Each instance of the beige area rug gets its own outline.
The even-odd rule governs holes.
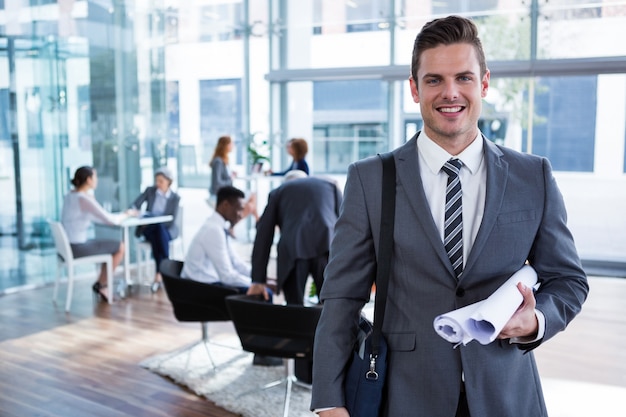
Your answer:
[[[285,384],[241,396],[239,395],[285,376],[285,367],[264,367],[252,365],[252,354],[242,351],[238,339],[231,335],[220,335],[221,339],[212,341],[234,348],[211,346],[211,351],[218,368],[214,373],[209,367],[209,362],[206,352],[202,346],[192,349],[188,370],[186,370],[188,353],[179,354],[165,360],[170,354],[158,355],[144,360],[140,365],[156,373],[170,378],[212,401],[223,408],[246,417],[274,417],[282,415],[285,390]],[[626,396],[626,388],[620,387],[556,379],[542,378],[545,398],[550,417],[588,417],[592,416],[613,417],[624,417],[623,400]],[[316,415],[308,410],[310,402],[310,390],[294,385],[292,393],[289,417],[310,417]]]
[[[210,362],[203,346],[198,346],[191,350],[191,356],[186,352],[169,357],[169,353],[151,357],[141,362],[141,366],[158,374],[172,379],[177,383],[185,386],[197,394],[206,398],[228,411],[239,414],[244,417],[275,417],[283,414],[283,405],[285,397],[285,383],[263,390],[254,390],[271,382],[279,380],[285,376],[285,366],[268,367],[252,365],[253,354],[242,351],[238,339],[231,336],[224,336],[219,339],[212,339],[213,342],[233,348],[210,345],[210,352],[217,366],[215,372],[210,366]],[[309,411],[311,396],[310,389],[293,385],[289,410],[289,417],[309,417],[317,415]],[[190,363],[187,369],[187,359]],[[255,391],[242,395],[251,390]]]

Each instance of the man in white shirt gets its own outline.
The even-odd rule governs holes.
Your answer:
[[[242,261],[231,248],[229,230],[235,224],[242,219],[245,194],[240,190],[231,186],[227,186],[220,189],[217,195],[216,211],[209,217],[194,237],[187,253],[181,276],[203,282],[214,284],[218,283],[227,286],[237,288],[240,292],[245,293],[251,283],[251,267]]]
[[[198,231],[192,241],[186,256],[181,277],[216,285],[222,285],[235,288],[242,294],[246,293],[251,284],[251,267],[242,261],[231,248],[229,229],[243,218],[245,194],[240,190],[231,186],[224,186],[218,191],[215,211]],[[279,366],[283,363],[281,358],[267,356],[255,355],[253,365],[274,366]],[[268,302],[272,302],[273,293],[268,291]]]

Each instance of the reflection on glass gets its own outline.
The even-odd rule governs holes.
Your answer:
[[[622,42],[611,42],[610,39],[620,39],[623,34],[623,29],[626,24],[626,15],[624,2],[620,0],[553,0],[540,2],[540,18],[538,22],[538,57],[544,59],[593,57],[608,56],[626,56],[626,44]]]
[[[206,164],[212,156],[213,150],[220,136],[229,135],[233,138],[236,148],[232,156],[236,158],[236,163],[242,163],[242,155],[245,150],[241,129],[242,124],[241,79],[229,79],[225,80],[200,80],[200,112],[201,116],[200,123],[201,145],[197,147],[200,159]]]
[[[313,83],[314,123],[314,148],[313,162],[316,172],[331,173],[344,173],[350,163],[386,150],[389,145],[387,122],[387,99],[388,83],[378,80],[354,80],[352,81],[339,81],[317,82]]]

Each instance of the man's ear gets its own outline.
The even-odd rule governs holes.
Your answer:
[[[487,70],[481,81],[481,97],[484,98],[487,96],[490,80],[490,72],[487,68]]]
[[[415,103],[419,103],[419,95],[416,81],[414,79],[412,76],[409,76],[409,79],[411,94]]]

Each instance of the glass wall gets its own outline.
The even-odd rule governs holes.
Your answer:
[[[166,74],[167,81],[176,87],[170,105],[178,110],[176,127],[169,125],[170,131],[178,131],[180,151],[178,155],[180,185],[208,189],[210,175],[209,162],[219,136],[229,135],[235,140],[234,163],[233,169],[243,176],[249,171],[247,147],[256,133],[268,136],[269,106],[269,86],[263,78],[268,68],[268,4],[264,2],[232,1],[212,1],[173,3],[167,9],[171,18],[170,30],[175,41],[169,42],[165,50]]]
[[[387,92],[388,84],[379,80],[353,80],[349,81],[318,81],[313,83],[313,95],[314,133],[312,139],[313,145],[313,165],[316,172],[331,174],[344,174],[350,162],[385,151],[389,148],[387,121]]]
[[[270,159],[263,169],[281,170],[290,162],[284,146],[288,139],[301,136],[309,141],[309,166],[314,174],[332,175],[341,185],[350,162],[397,147],[422,127],[419,106],[412,101],[407,82],[414,38],[423,24],[435,17],[454,13],[472,17],[479,27],[492,76],[479,127],[493,142],[519,150],[549,157],[569,208],[570,223],[583,258],[626,262],[625,224],[606,225],[606,218],[621,219],[626,207],[626,194],[610,191],[626,187],[626,47],[620,40],[626,21],[626,3],[622,0],[512,0],[452,1],[367,0],[208,0],[189,2],[134,0],[20,2],[15,0],[0,1],[0,189],[7,203],[0,206],[0,289],[52,280],[54,257],[44,219],[57,217],[73,171],[80,165],[95,165],[101,180],[94,196],[110,210],[123,210],[137,193],[152,182],[152,174],[158,166],[167,165],[178,174],[177,186],[207,189],[210,175],[208,163],[219,136],[232,135],[236,144],[232,168],[243,178],[251,173],[251,147]],[[117,229],[99,228],[94,233],[118,235]]]
[[[64,150],[69,144],[69,132],[77,126],[67,124],[68,113],[78,97],[75,80],[67,80],[67,72],[80,63],[80,48],[74,48],[53,38],[31,37],[12,35],[0,36],[0,111],[0,160],[2,165],[0,179],[0,191],[3,196],[3,203],[0,207],[0,257],[3,261],[0,268],[0,277],[10,286],[19,285],[24,274],[41,277],[46,270],[46,264],[39,261],[43,250],[50,242],[45,219],[53,215],[60,206],[59,196],[66,173],[63,169]],[[21,256],[15,256],[15,249],[20,250]]]
[[[302,102],[302,94],[314,104],[310,120],[313,173],[344,175],[350,162],[399,145],[422,127],[419,106],[412,101],[407,82],[414,38],[423,24],[437,16],[460,14],[472,18],[479,28],[492,78],[479,125],[484,134],[496,143],[521,151],[545,156],[550,159],[568,205],[570,223],[583,259],[626,262],[626,238],[616,230],[626,230],[626,220],[616,227],[606,225],[606,218],[622,217],[617,213],[626,208],[626,194],[610,192],[611,187],[626,189],[625,161],[626,92],[624,85],[626,74],[626,52],[622,44],[606,39],[618,39],[626,21],[626,4],[619,0],[575,1],[518,0],[452,1],[354,1],[308,0],[293,10],[293,2],[274,0],[270,19],[276,26],[272,33],[271,44],[278,53],[273,55],[267,79],[275,86],[272,98],[281,117],[272,131],[287,132],[294,117],[308,121],[298,113],[309,110],[296,104]],[[290,86],[303,86],[310,85],[296,98],[288,93]],[[376,104],[364,111],[363,103]],[[300,122],[299,128],[306,132],[307,126]]]
[[[55,277],[56,263],[52,240],[46,219],[59,219],[63,197],[70,187],[70,179],[78,166],[91,165],[98,169],[99,181],[95,196],[105,208],[114,211],[123,210],[139,192],[142,180],[142,165],[151,172],[156,163],[166,163],[166,159],[144,164],[142,157],[155,155],[151,145],[166,137],[167,119],[164,68],[164,35],[163,14],[155,10],[153,1],[149,9],[136,2],[49,1],[24,3],[16,0],[7,0],[0,5],[0,114],[0,191],[4,197],[0,212],[0,289],[38,285],[51,281]],[[119,236],[119,229],[95,228],[92,233],[99,236]]]

